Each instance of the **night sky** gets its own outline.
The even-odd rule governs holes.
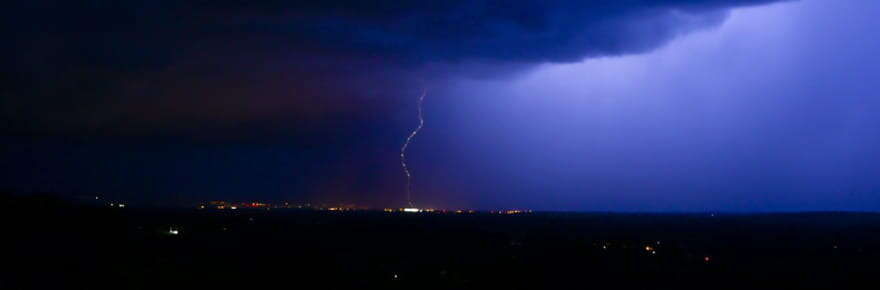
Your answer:
[[[418,123],[416,106],[423,89],[425,126],[408,150],[415,200],[418,206],[601,211],[723,211],[746,212],[823,210],[880,211],[880,63],[880,2],[872,0],[692,0],[354,1],[35,1],[13,4],[3,9],[0,84],[0,190],[11,192],[48,192],[71,195],[98,193],[139,204],[169,204],[216,200],[304,201],[382,206],[405,206],[405,178],[397,158],[404,139]]]

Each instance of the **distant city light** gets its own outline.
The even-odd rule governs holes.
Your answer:
[[[179,234],[179,230],[178,230],[174,228],[170,228],[168,232],[168,234],[173,235],[177,235]]]
[[[710,257],[709,256],[705,256],[704,259],[705,262],[709,262],[710,261]]]
[[[120,203],[119,205],[118,203],[118,207],[123,208],[126,206],[124,203]]]
[[[325,211],[353,211],[370,210],[371,208],[354,204],[313,204],[309,203],[293,204],[288,202],[276,203],[259,202],[253,201],[240,202],[232,201],[215,200],[198,203],[197,209],[229,209],[233,210],[240,209],[245,209],[264,208],[268,210],[273,209],[307,209]],[[419,213],[442,213],[440,214],[454,213],[458,214],[469,213],[473,214],[479,211],[472,209],[447,209],[407,207],[409,208],[375,208],[371,210],[379,210],[390,213],[396,212]],[[509,210],[494,210],[489,212],[495,214],[509,214],[507,215],[532,213],[533,210],[515,209]]]

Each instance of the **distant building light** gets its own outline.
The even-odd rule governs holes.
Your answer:
[[[421,209],[417,208],[404,208],[403,211],[405,212],[416,213],[421,212]]]
[[[237,206],[231,206],[230,209],[235,210],[237,209]]]
[[[168,234],[173,235],[177,235],[179,234],[179,230],[172,228],[170,228],[168,232]]]
[[[125,204],[124,203],[120,203],[119,205],[118,203],[118,207],[123,208],[125,207]]]
[[[710,261],[710,257],[709,256],[705,256],[704,258],[704,262],[709,262]]]

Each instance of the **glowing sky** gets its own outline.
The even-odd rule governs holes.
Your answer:
[[[859,1],[801,1],[734,11],[724,25],[679,38],[665,47],[647,54],[592,59],[576,64],[547,65],[515,81],[461,82],[450,94],[461,100],[454,105],[466,114],[454,120],[467,132],[458,137],[480,145],[461,150],[480,162],[466,161],[498,179],[511,180],[502,191],[494,191],[491,199],[569,209],[691,211],[716,209],[762,211],[787,210],[877,210],[876,164],[880,127],[873,113],[878,105],[875,79],[880,73],[876,51],[880,42],[860,31],[875,22],[867,11],[877,11],[878,5]],[[491,183],[483,192],[493,192]]]
[[[425,101],[425,127],[409,147],[407,158],[414,175],[414,199],[423,206],[510,207],[561,210],[661,211],[715,211],[880,210],[878,171],[880,132],[878,89],[880,40],[872,35],[880,5],[869,0],[735,1],[629,1],[625,2],[523,1],[521,6],[501,7],[493,0],[422,6],[405,1],[381,1],[373,7],[320,4],[247,8],[222,1],[215,7],[162,6],[148,7],[79,8],[79,17],[43,7],[21,7],[33,13],[13,36],[18,46],[5,49],[12,66],[2,100],[4,174],[0,186],[13,191],[102,192],[144,202],[215,199],[300,200],[361,203],[380,206],[405,204],[405,179],[399,167],[399,147],[417,122],[415,104],[423,89],[430,89]],[[142,19],[128,23],[123,16],[133,10]],[[179,14],[198,15],[187,20],[168,20]],[[100,24],[126,22],[114,31]],[[101,11],[92,24],[81,20]],[[69,31],[58,27],[67,22],[77,23]]]

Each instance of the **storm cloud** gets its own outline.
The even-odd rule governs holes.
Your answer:
[[[247,5],[244,1],[61,2],[31,1],[1,11],[5,38],[0,94],[0,189],[17,192],[102,193],[135,203],[224,199],[341,202],[385,207],[405,205],[404,176],[399,163],[400,146],[417,122],[416,102],[423,89],[429,89],[424,108],[425,126],[406,154],[413,174],[414,198],[418,206],[619,211],[738,211],[877,210],[878,118],[878,39],[867,36],[877,24],[877,0],[818,1],[544,1],[370,1],[261,2]]]
[[[211,134],[206,132],[307,132],[340,122],[368,118],[377,112],[396,111],[399,100],[425,86],[438,86],[451,77],[501,78],[520,73],[540,64],[573,62],[592,57],[647,52],[682,34],[721,23],[731,8],[775,2],[770,0],[584,1],[382,1],[169,1],[31,1],[15,4],[4,12],[7,38],[12,45],[2,48],[7,68],[3,74],[0,120],[6,135],[86,134],[175,135]]]

